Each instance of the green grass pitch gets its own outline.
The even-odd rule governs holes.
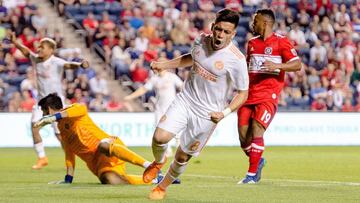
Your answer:
[[[165,202],[328,202],[360,202],[360,147],[267,147],[264,155],[268,161],[264,169],[261,183],[254,185],[236,185],[237,181],[243,177],[247,168],[247,160],[240,149],[236,147],[206,147],[198,158],[192,159],[182,179],[182,185],[173,185],[169,188]],[[1,148],[0,153],[0,202],[143,202],[147,202],[147,195],[153,186],[131,186],[127,185],[109,186],[101,185],[95,176],[90,173],[82,161],[78,158],[73,185],[49,185],[48,182],[63,179],[65,173],[63,151],[59,148],[47,148],[47,154],[49,158],[49,166],[39,171],[30,170],[35,160],[35,154],[31,148]],[[133,147],[132,149],[152,161],[151,148]],[[142,175],[142,169],[128,164],[128,173]]]

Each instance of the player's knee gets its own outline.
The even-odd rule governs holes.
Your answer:
[[[113,172],[106,172],[102,174],[99,179],[101,180],[99,181],[103,184],[117,185],[120,184],[126,184],[127,182],[125,181],[118,175]]]
[[[110,150],[111,140],[107,138],[103,139],[102,139],[99,144],[98,147],[99,152],[107,155],[108,157],[110,154]]]
[[[159,128],[158,127],[155,131],[153,138],[153,142],[157,144],[165,144],[169,142],[173,137],[171,133],[166,131]]]

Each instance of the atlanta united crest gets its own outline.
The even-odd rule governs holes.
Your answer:
[[[266,47],[264,51],[265,54],[267,55],[271,55],[272,53],[272,47]]]

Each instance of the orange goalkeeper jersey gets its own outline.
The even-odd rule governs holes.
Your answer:
[[[88,114],[86,106],[79,104],[74,104],[64,109],[67,112],[68,116],[58,121],[58,125],[61,135],[63,147],[65,151],[66,161],[67,166],[75,167],[75,155],[79,156],[82,160],[86,162],[90,170],[96,175],[98,170],[97,161],[99,154],[97,150],[98,145],[102,139],[111,137],[98,127],[95,124],[91,119]],[[117,157],[114,161],[118,161]]]

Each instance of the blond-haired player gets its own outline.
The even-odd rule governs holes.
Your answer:
[[[56,48],[56,43],[53,39],[49,38],[44,38],[40,40],[40,44],[37,48],[37,53],[33,53],[30,49],[20,43],[17,39],[15,33],[12,33],[10,38],[15,47],[21,51],[24,56],[30,59],[35,66],[35,71],[37,86],[38,94],[36,99],[39,100],[51,93],[55,92],[64,100],[62,84],[62,77],[64,69],[73,69],[81,67],[88,68],[89,66],[88,62],[84,60],[80,63],[74,62],[68,62],[53,55]],[[40,108],[36,105],[32,109],[31,126],[34,148],[38,157],[37,163],[31,167],[34,169],[40,169],[48,164],[48,160],[46,156],[44,146],[39,131],[40,130],[33,127],[33,123],[39,120],[42,116],[42,112]],[[56,126],[55,122],[53,126],[56,135],[60,140],[60,133]]]

